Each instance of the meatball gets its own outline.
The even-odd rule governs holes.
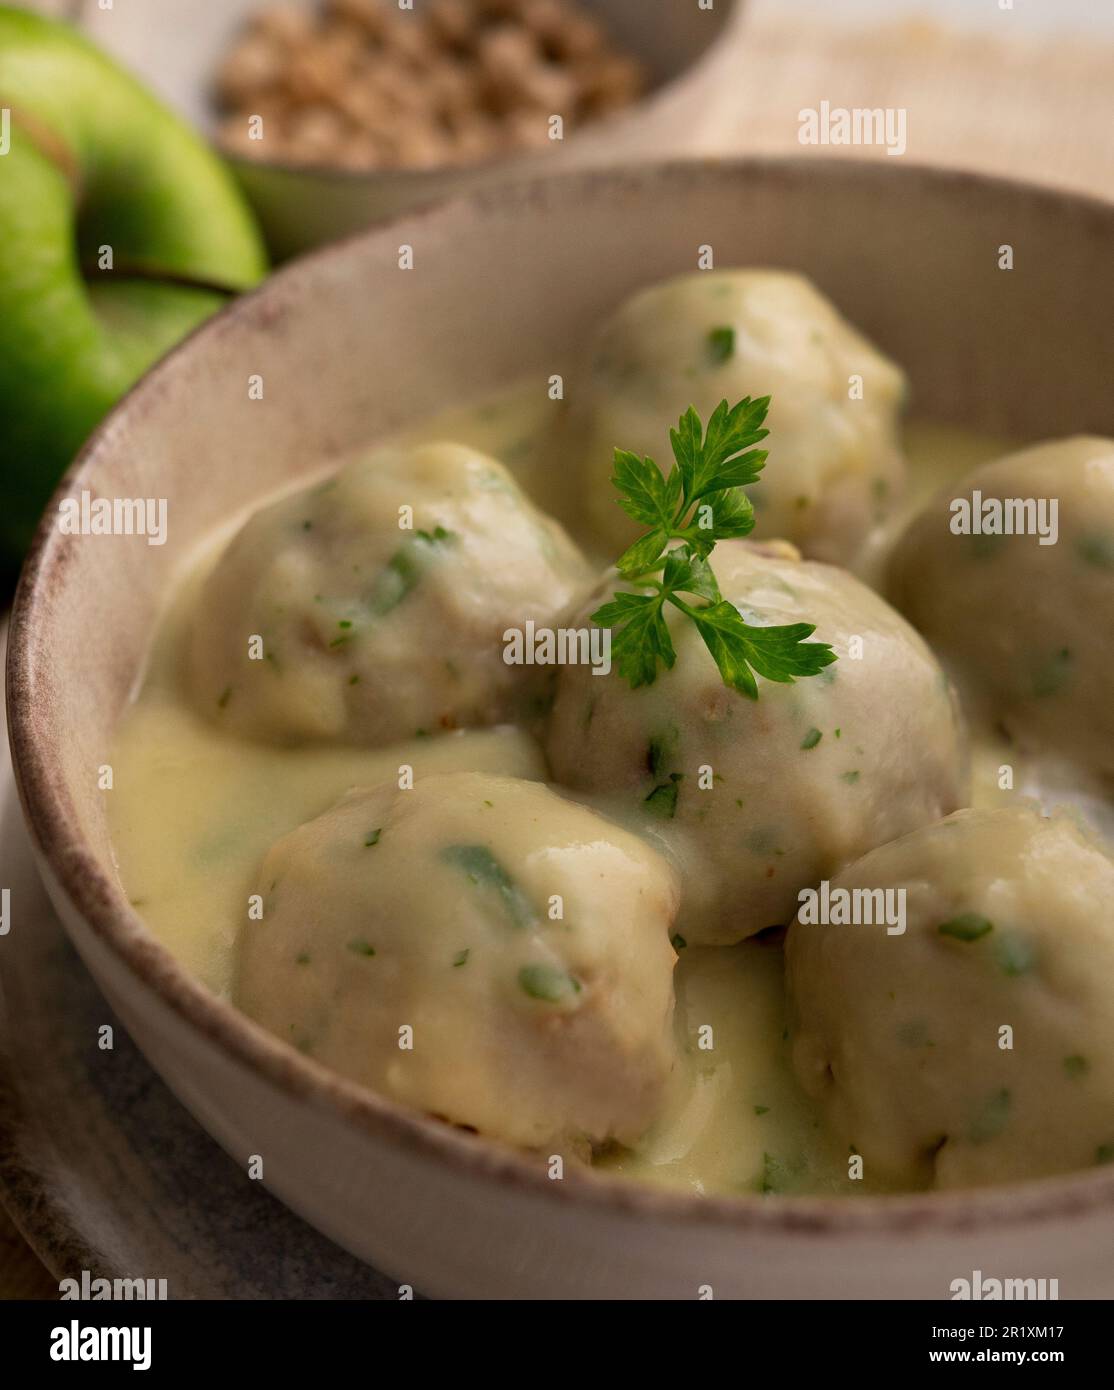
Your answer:
[[[423,777],[408,791],[393,782],[356,792],[274,844],[259,872],[264,917],[243,925],[234,995],[239,1006],[267,1028],[342,1073],[406,1104],[524,1147],[635,1140],[655,1115],[674,1062],[671,929],[679,895],[674,870],[642,840],[537,783],[472,772]]]
[[[331,739],[372,746],[447,728],[491,724],[525,714],[539,695],[533,671],[504,662],[504,632],[529,620],[550,626],[591,580],[585,560],[558,524],[535,509],[500,463],[461,445],[437,443],[408,448],[383,447],[349,464],[327,482],[269,505],[252,517],[232,541],[202,590],[189,645],[189,672],[195,699],[214,719],[240,735],[286,742]]]
[[[875,846],[962,806],[966,789],[965,738],[953,692],[927,646],[894,610],[846,571],[799,559],[791,547],[728,541],[717,546],[713,561],[721,590],[749,622],[765,625],[812,621],[816,639],[831,643],[840,659],[818,676],[783,685],[759,679],[760,699],[751,702],[725,685],[694,624],[667,608],[677,664],[649,686],[632,689],[615,670],[601,678],[584,666],[563,666],[547,731],[547,755],[556,781],[603,797],[601,804],[659,838],[684,867],[680,933],[691,942],[726,945],[792,918],[801,886],[814,883]],[[586,605],[584,621],[610,588],[606,587]]]
[[[806,555],[835,563],[849,563],[904,486],[905,465],[898,444],[898,414],[906,393],[903,373],[845,321],[805,277],[780,271],[750,270],[690,274],[647,289],[630,299],[605,325],[594,346],[585,406],[577,408],[589,520],[616,554],[636,537],[637,527],[618,506],[618,494],[610,482],[615,446],[652,458],[667,472],[672,462],[668,431],[691,404],[706,422],[719,400],[771,395],[767,470],[758,484],[747,489],[756,509],[756,537],[783,537],[798,544]],[[861,399],[850,378],[862,377]]]
[[[866,1168],[911,1184],[957,1187],[1041,1176],[1114,1160],[1114,929],[1109,906],[1114,897],[1114,863],[1062,812],[1046,820],[1028,806],[991,811],[966,810],[873,851],[837,876],[830,890],[905,890],[904,933],[876,925],[819,925],[796,922],[787,935],[787,960],[794,1067],[803,1086],[817,1099],[833,1134],[862,1155]]]
[[[1081,762],[1108,778],[1114,774],[1114,714],[1105,637],[1114,631],[1114,440],[1078,437],[1032,447],[979,467],[940,496],[913,521],[891,559],[888,582],[895,602],[948,662],[975,705],[1025,751],[1050,751]]]

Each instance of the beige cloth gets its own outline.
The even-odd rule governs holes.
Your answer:
[[[1114,40],[1027,35],[1006,18],[986,32],[958,33],[927,21],[902,21],[868,29],[836,21],[834,4],[814,22],[756,14],[744,27],[739,61],[740,109],[735,129],[725,136],[725,152],[796,153],[888,159],[884,149],[856,146],[815,149],[799,144],[799,112],[827,100],[832,107],[903,107],[907,113],[907,160],[1032,180],[1114,199]]]

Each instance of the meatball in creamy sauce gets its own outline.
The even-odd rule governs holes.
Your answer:
[[[633,689],[615,670],[602,679],[581,665],[562,667],[545,746],[555,780],[634,814],[645,832],[661,837],[686,865],[679,930],[693,944],[729,945],[794,917],[800,890],[835,872],[867,850],[963,806],[968,793],[965,733],[953,691],[927,645],[890,606],[843,569],[802,560],[791,548],[727,540],[713,554],[721,591],[751,622],[764,626],[807,620],[816,624],[816,639],[830,642],[840,659],[813,678],[782,685],[762,680],[758,701],[747,701],[725,684],[693,624],[670,618],[677,665],[653,684]],[[582,622],[599,602],[598,594],[585,603]]]
[[[404,790],[395,781],[353,794],[276,843],[261,864],[258,889],[264,914],[241,932],[234,1001],[260,1023],[334,1069],[406,1103],[521,1146],[637,1141],[655,1115],[675,1059],[672,1029],[674,949],[669,942],[680,891],[674,871],[646,842],[536,782],[469,773],[427,777]]]
[[[326,739],[378,746],[413,735],[524,718],[539,692],[533,672],[503,662],[503,632],[526,622],[551,625],[591,580],[587,562],[560,526],[533,506],[501,463],[456,443],[373,450],[321,484],[262,509],[237,533],[206,584],[196,615],[190,649],[190,674],[195,700],[214,720],[240,735],[283,742]]]
[[[261,503],[201,547],[156,636],[144,684],[118,730],[107,813],[124,888],[152,931],[200,979],[290,1046],[391,1100],[547,1163],[552,1156],[695,1193],[880,1193],[1004,1182],[1114,1162],[1114,940],[1110,933],[1113,740],[1103,622],[1114,604],[1114,444],[1084,436],[1017,452],[939,424],[899,423],[905,376],[801,275],[732,269],[685,276],[638,291],[603,324],[563,402],[552,400],[541,378],[433,418],[344,460],[335,476]],[[528,629],[580,635],[623,584],[610,566],[637,532],[611,483],[615,445],[669,468],[670,428],[691,405],[702,417],[744,396],[772,396],[751,539],[720,539],[709,558],[728,617],[754,628],[808,624],[836,661],[788,682],[757,672],[757,700],[728,685],[693,621],[667,607],[674,663],[635,689],[614,663],[516,664],[507,639]],[[975,528],[974,493],[983,502],[1057,498],[1057,541]],[[970,531],[951,526],[965,497]]]
[[[720,400],[770,395],[770,459],[765,476],[749,491],[758,515],[755,536],[791,540],[809,557],[848,565],[904,490],[906,467],[899,442],[898,421],[906,393],[904,374],[861,335],[805,277],[781,271],[749,270],[691,274],[646,289],[625,303],[600,331],[587,363],[584,402],[573,406],[569,442],[581,461],[590,524],[616,555],[638,534],[609,484],[616,446],[652,458],[664,469],[669,464],[669,430],[691,403],[706,420]]]
[[[917,517],[892,555],[889,588],[894,601],[954,670],[970,699],[1014,741],[1030,751],[1059,753],[1114,779],[1114,712],[1109,643],[1114,633],[1114,439],[1080,437],[1038,445],[982,466],[950,487]]]
[[[874,850],[833,880],[832,891],[904,892],[902,931],[880,924],[794,923],[788,934],[786,953],[794,1067],[804,1088],[817,1100],[833,1137],[902,1186],[971,1186],[1069,1171],[1114,1159],[1114,923],[1114,861],[1066,814],[1044,817],[1031,807],[989,812],[966,810]]]

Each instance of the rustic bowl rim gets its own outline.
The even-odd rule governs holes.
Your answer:
[[[517,206],[555,197],[573,202],[670,182],[746,180],[858,182],[863,188],[895,183],[895,197],[912,197],[921,186],[961,200],[985,195],[1026,200],[1114,230],[1114,201],[979,173],[905,164],[901,168],[868,160],[757,156],[649,163],[626,169],[582,169],[474,192],[396,217],[297,258],[194,330],[135,384],[94,431],[59,484],[41,519],[23,567],[11,616],[7,662],[7,706],[12,758],[24,816],[41,859],[70,906],[129,972],[134,987],[147,990],[231,1059],[247,1067],[293,1099],[323,1109],[369,1137],[535,1197],[631,1217],[746,1234],[897,1236],[913,1231],[968,1234],[1058,1220],[1114,1208],[1114,1166],[995,1187],[924,1193],[840,1197],[749,1194],[707,1196],[655,1187],[588,1169],[552,1182],[539,1162],[492,1140],[462,1132],[348,1081],[267,1032],[195,979],[153,935],[73,829],[76,817],[65,777],[64,730],[53,726],[49,706],[36,699],[35,670],[50,660],[50,615],[64,591],[65,552],[54,520],[60,500],[81,490],[88,472],[110,457],[131,420],[159,402],[184,357],[203,351],[209,336],[268,319],[270,306],[312,266],[346,258],[364,244],[382,240],[393,246],[397,227],[467,217],[513,216]]]

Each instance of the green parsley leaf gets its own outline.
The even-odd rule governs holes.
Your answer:
[[[681,418],[678,428],[670,431],[670,440],[682,479],[684,500],[690,505],[706,494],[755,482],[767,459],[766,451],[742,452],[768,436],[769,431],[762,427],[771,398],[765,397],[754,400],[746,396],[732,408],[723,399],[715,409],[704,431],[696,410],[691,406]]]
[[[764,426],[770,397],[718,404],[705,427],[691,406],[669,432],[675,463],[666,476],[651,458],[616,448],[613,483],[622,495],[620,504],[628,515],[648,528],[619,558],[616,566],[623,580],[644,592],[618,592],[591,616],[592,623],[612,629],[612,654],[618,673],[635,688],[654,683],[660,667],[673,668],[676,657],[664,610],[668,602],[695,623],[726,684],[748,698],[758,699],[757,675],[781,684],[816,675],[837,659],[828,643],[806,641],[816,629],[809,623],[764,627],[747,623],[734,605],[724,599],[708,559],[718,540],[746,535],[754,528],[754,507],[742,488],[757,480],[767,458],[767,451],[751,448],[770,433]],[[657,790],[676,798],[676,789],[666,786]],[[699,607],[679,596],[705,600]]]
[[[748,534],[754,529],[755,517],[753,504],[740,487],[706,495],[695,510],[693,522],[686,529],[682,538],[694,549],[706,557],[718,539],[739,538]]]
[[[715,604],[722,598],[714,573],[704,557],[690,553],[686,547],[673,551],[667,556],[663,573],[663,583],[666,589],[672,592],[687,593],[706,598]]]
[[[672,669],[676,657],[662,611],[663,597],[661,593],[646,595],[620,593],[591,616],[591,621],[600,626],[612,628],[612,657],[620,674],[634,687],[654,683],[659,662]]]
[[[769,409],[769,395],[756,400],[744,395],[743,400],[729,407],[723,399],[713,411],[701,442],[700,418],[691,405],[681,419],[686,423],[686,430],[668,435],[685,485],[684,494],[690,503],[710,492],[722,492],[724,488],[740,488],[749,482],[756,482],[766,462],[766,449],[755,449],[748,453],[742,453],[770,433],[761,426]],[[681,443],[684,453],[677,453],[677,440]]]
[[[660,529],[656,529],[649,532],[631,545],[616,562],[616,567],[624,578],[633,579],[655,568],[655,564],[663,554],[669,539],[668,533]]]
[[[614,455],[615,473],[611,481],[624,495],[619,504],[629,516],[651,528],[659,528],[668,533],[671,527],[680,498],[682,476],[674,469],[667,480],[653,460],[616,448]]]
[[[753,671],[776,683],[792,683],[800,676],[811,676],[836,659],[828,644],[805,642],[815,629],[811,623],[762,628],[747,624],[733,605],[725,600],[702,609],[687,607],[683,608],[696,624],[702,638],[716,662],[725,683],[751,699],[759,698]]]

